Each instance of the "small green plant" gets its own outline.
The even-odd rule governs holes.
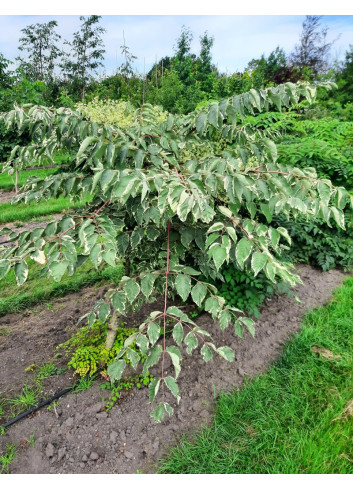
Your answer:
[[[2,426],[0,426],[0,434],[1,436],[5,435],[6,431],[6,429]]]
[[[57,373],[57,369],[53,362],[51,362],[46,364],[45,364],[40,367],[37,375],[37,379],[40,380],[51,376],[56,374]]]
[[[25,385],[22,390],[22,393],[18,394],[15,398],[11,399],[7,399],[7,403],[12,409],[15,415],[16,415],[34,406],[38,403],[41,386],[39,385],[30,387],[32,386]]]
[[[9,473],[9,467],[16,455],[16,446],[12,444],[7,444],[9,445],[6,445],[4,454],[0,456],[0,464],[1,462],[0,474],[7,473]]]
[[[228,305],[241,309],[258,318],[259,314],[258,307],[264,302],[265,298],[273,295],[277,292],[283,292],[289,290],[288,286],[283,288],[283,283],[281,289],[268,279],[262,271],[255,276],[252,272],[238,270],[233,266],[228,266],[224,268],[224,274],[225,282],[217,284],[220,294],[226,301]]]
[[[144,376],[141,374],[137,375],[134,377],[128,377],[114,384],[108,382],[101,384],[100,388],[105,389],[111,392],[109,399],[106,404],[106,412],[110,411],[121,396],[121,391],[129,391],[135,387],[139,389],[146,387],[151,383],[154,378],[149,372]]]
[[[121,348],[122,348],[126,339],[131,335],[135,333],[134,329],[124,327],[126,323],[122,322],[111,350],[105,348],[105,342],[107,330],[107,324],[97,320],[91,327],[86,326],[82,328],[65,343],[58,347],[71,357],[67,365],[75,369],[75,373],[84,378],[93,375],[100,369],[106,368],[109,364],[113,362]],[[138,351],[132,343],[131,347],[134,351]],[[138,353],[143,364],[143,359],[141,353]]]
[[[78,393],[78,392],[87,390],[92,386],[94,378],[89,376],[84,376],[86,377],[81,377],[75,386],[72,391],[74,393]]]
[[[8,336],[9,334],[9,330],[7,328],[3,327],[1,327],[0,330],[0,337],[3,336]]]
[[[35,444],[34,434],[33,434],[28,438],[30,439],[26,439],[26,442],[32,446],[33,448]]]

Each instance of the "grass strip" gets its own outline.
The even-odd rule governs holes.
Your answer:
[[[191,439],[184,436],[175,448],[171,449],[167,457],[160,462],[159,473],[252,474],[298,474],[302,473],[327,474],[353,474],[353,278],[349,278],[334,294],[329,304],[305,315],[302,329],[286,347],[281,357],[270,369],[268,373],[247,381],[241,389],[232,393],[222,393],[218,399],[213,424],[193,434]]]
[[[25,309],[44,302],[56,297],[61,297],[71,293],[79,291],[83,287],[90,286],[97,283],[115,283],[119,281],[123,274],[123,266],[109,267],[100,272],[95,270],[92,264],[87,261],[77,270],[74,276],[69,276],[67,272],[59,283],[48,277],[38,265],[34,263],[29,265],[29,273],[27,281],[20,287],[17,286],[15,276],[12,269],[6,277],[0,281],[0,316],[10,313],[18,312]]]
[[[71,201],[69,197],[60,197],[56,199],[50,199],[46,201],[35,202],[24,204],[26,203],[15,203],[17,204],[6,203],[0,204],[0,224],[3,224],[13,222],[27,222],[34,218],[62,212],[63,211],[75,207],[83,206],[87,201],[87,200],[76,202]]]
[[[47,169],[33,170],[23,171],[19,172],[18,179],[18,186],[20,187],[24,185],[29,177],[32,176],[43,178],[56,172],[58,170],[54,168],[55,169]],[[6,173],[0,173],[0,189],[8,191],[13,190],[15,186],[14,183],[14,174],[10,175]]]

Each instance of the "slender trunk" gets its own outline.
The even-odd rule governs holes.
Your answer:
[[[112,316],[108,325],[106,340],[105,348],[111,350],[114,344],[115,339],[119,328],[119,319],[120,315],[118,311],[114,311]]]

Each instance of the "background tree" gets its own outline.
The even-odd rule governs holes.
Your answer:
[[[81,99],[85,98],[85,91],[88,83],[92,78],[92,71],[96,72],[97,68],[103,65],[102,61],[105,50],[103,41],[101,37],[106,31],[103,27],[97,25],[101,16],[92,15],[86,19],[83,15],[79,18],[82,22],[80,31],[74,33],[72,42],[65,42],[71,47],[71,51],[63,65],[64,73],[74,86],[76,85],[79,90]]]
[[[28,53],[26,60],[20,57],[16,58],[20,61],[20,66],[30,81],[38,81],[51,80],[54,76],[54,70],[56,62],[62,55],[62,51],[58,46],[61,36],[54,31],[57,26],[57,22],[53,20],[47,23],[31,25],[21,30],[25,35],[19,39],[20,45],[19,50]]]
[[[309,68],[312,73],[312,77],[314,78],[318,75],[326,73],[329,67],[329,59],[330,49],[336,40],[329,42],[327,40],[328,27],[321,28],[320,21],[323,16],[312,16],[308,15],[303,23],[303,27],[300,39],[300,43],[296,45],[294,50],[290,57],[292,65],[299,67],[302,72],[305,68]]]

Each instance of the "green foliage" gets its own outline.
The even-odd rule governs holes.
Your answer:
[[[283,226],[287,229],[292,240],[292,244],[289,250],[283,252],[283,256],[287,259],[295,263],[305,263],[320,267],[325,271],[338,267],[342,267],[348,271],[353,269],[353,218],[352,213],[346,213],[346,229],[345,231],[329,226],[319,219],[307,219],[304,217],[299,217],[295,220],[289,220],[282,216],[277,216],[275,219],[278,225]]]
[[[5,451],[0,455],[0,459],[1,467],[0,474],[7,473],[9,473],[9,467],[16,455],[17,450],[15,445],[11,444],[7,444],[5,447]]]
[[[110,393],[109,399],[106,404],[106,412],[109,412],[118,401],[120,400],[122,392],[129,392],[131,389],[136,388],[140,389],[144,387],[148,387],[154,378],[148,371],[145,375],[139,374],[133,377],[126,377],[122,380],[115,383],[107,382],[100,385],[100,389],[108,390]]]
[[[6,403],[12,411],[14,416],[16,416],[24,411],[33,407],[37,405],[39,401],[39,399],[41,388],[41,384],[37,384],[32,386],[26,385],[23,387],[22,392],[15,397],[10,399],[5,399]]]
[[[97,320],[91,327],[83,327],[65,343],[61,344],[58,348],[64,351],[66,355],[70,355],[68,366],[75,369],[75,373],[83,377],[94,375],[98,370],[105,369],[112,363],[122,348],[126,339],[130,337],[135,331],[134,329],[124,328],[125,323],[122,323],[117,333],[112,349],[109,350],[105,348],[105,341],[107,330],[107,324]],[[138,350],[133,343],[130,347],[136,351]]]
[[[222,272],[225,282],[216,284],[220,294],[225,300],[227,305],[233,306],[246,312],[250,315],[254,315],[258,319],[259,313],[258,307],[262,305],[266,297],[270,297],[277,292],[282,292],[286,290],[286,286],[282,284],[275,284],[267,278],[264,272],[260,271],[258,275],[254,276],[253,272],[239,270],[233,266],[226,266]]]
[[[39,381],[43,379],[51,376],[57,374],[57,368],[53,362],[50,362],[41,366],[40,366],[38,371],[36,377]]]
[[[295,166],[302,167],[314,167],[321,178],[329,178],[337,185],[342,185],[349,189],[353,187],[353,122],[341,122],[337,120],[327,118],[316,120],[296,120],[292,128],[292,137],[284,140],[278,147],[279,161],[289,163]]]

